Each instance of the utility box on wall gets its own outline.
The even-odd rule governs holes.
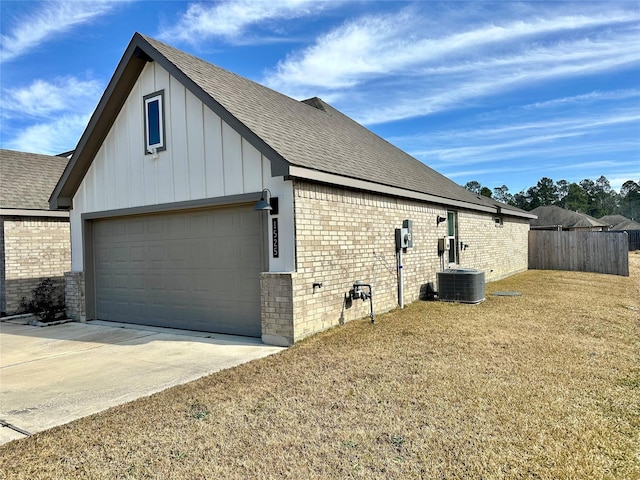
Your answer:
[[[402,228],[396,228],[395,231],[395,240],[396,250],[399,250],[408,248],[408,240],[407,236],[406,229]]]
[[[401,228],[397,228],[395,231],[395,237],[396,249],[398,250],[402,249],[405,250],[408,248],[413,248],[413,220],[404,220]]]
[[[447,237],[443,237],[438,239],[438,254],[441,255],[446,251],[448,251],[450,247],[450,245]]]
[[[406,234],[406,248],[413,248],[413,221],[407,219],[403,221],[402,228],[404,231],[405,236]]]

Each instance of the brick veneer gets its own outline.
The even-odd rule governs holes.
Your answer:
[[[369,302],[350,301],[348,294],[354,282],[360,280],[373,285],[373,301],[376,315],[396,308],[398,303],[395,232],[405,218],[413,220],[414,246],[403,256],[405,287],[404,302],[408,304],[420,298],[428,284],[437,290],[436,273],[447,266],[444,257],[438,254],[438,240],[447,234],[447,222],[436,225],[436,216],[447,216],[447,207],[434,204],[344,189],[294,180],[294,204],[296,272],[264,272],[260,277],[261,293],[262,338],[266,343],[288,345],[321,330],[369,315]],[[503,217],[501,225],[497,226],[493,214],[457,209],[458,239],[469,246],[459,253],[459,266],[484,270],[486,281],[492,281],[527,269],[527,248],[529,224],[526,219]],[[81,321],[85,320],[85,285],[83,272],[68,272],[65,276],[68,317]],[[322,287],[314,290],[313,283],[322,283]]]
[[[67,317],[77,321],[86,322],[85,299],[85,289],[84,272],[65,272],[65,294]]]
[[[0,251],[2,259],[1,267],[4,273],[2,277],[2,292],[3,296],[0,307],[7,314],[15,313],[19,308],[22,298],[31,299],[33,289],[45,278],[51,278],[61,292],[64,287],[64,272],[70,269],[70,244],[69,223],[68,219],[33,217],[11,217],[7,216],[2,218],[2,247]]]
[[[294,206],[296,229],[296,273],[280,278],[274,275],[263,276],[263,330],[287,338],[293,343],[313,333],[369,314],[369,302],[351,301],[346,297],[356,279],[373,284],[375,313],[390,311],[398,305],[398,292],[394,228],[400,228],[404,219],[413,219],[414,247],[403,256],[405,304],[417,300],[428,283],[435,285],[437,272],[445,267],[444,258],[438,254],[438,239],[448,234],[446,222],[436,226],[436,215],[446,216],[447,208],[433,204],[343,189],[300,181],[294,181]],[[487,281],[495,280],[527,269],[527,234],[529,227],[528,220],[504,217],[502,226],[496,227],[493,215],[457,209],[459,240],[470,246],[460,253],[459,266],[484,270]],[[276,282],[283,292],[291,281],[292,301],[280,294],[281,302],[266,301],[264,291],[273,288],[271,282]],[[322,288],[313,290],[314,282],[322,282]],[[282,323],[286,317],[291,324],[291,329]]]
[[[288,346],[294,342],[293,321],[293,281],[294,273],[274,273],[264,272],[260,276],[261,296],[262,338],[265,343]]]
[[[461,252],[459,262],[461,267],[467,267],[485,271],[485,277],[487,281],[495,281],[528,269],[528,240],[529,220],[510,217],[503,217],[502,225],[496,226],[494,216],[484,215],[478,213],[465,211],[459,213],[458,217],[460,241],[470,246]]]

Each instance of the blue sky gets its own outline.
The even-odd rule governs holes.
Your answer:
[[[624,180],[640,181],[640,5],[639,1],[565,2],[490,2],[256,1],[194,2],[170,1],[0,1],[1,52],[0,147],[25,151],[54,154],[73,149],[134,32],[144,33],[298,99],[318,96],[404,150],[460,184],[475,180],[490,188],[507,185],[512,194],[534,185],[543,177],[572,182],[605,175],[617,191]]]

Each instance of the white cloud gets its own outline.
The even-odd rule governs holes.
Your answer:
[[[247,35],[251,36],[250,28],[276,20],[284,20],[307,16],[326,8],[336,6],[339,2],[328,2],[313,0],[282,0],[266,1],[244,0],[231,0],[214,4],[204,3],[193,3],[189,5],[186,12],[181,16],[176,24],[161,31],[158,37],[168,41],[180,41],[193,44],[197,44],[204,39],[215,37],[221,37],[233,43],[248,43]]]
[[[298,83],[334,87],[352,85],[360,78],[366,79],[372,73],[388,74],[410,73],[409,69],[426,67],[443,68],[439,73],[451,74],[457,71],[466,72],[478,52],[484,49],[507,46],[510,52],[528,38],[545,35],[551,32],[563,31],[627,21],[629,17],[617,15],[605,19],[569,16],[544,20],[538,19],[528,23],[521,21],[505,22],[504,27],[491,24],[445,36],[431,36],[430,31],[422,26],[422,18],[414,15],[412,8],[393,15],[364,17],[337,28],[318,40],[316,44],[280,63],[275,74],[269,79],[271,83]],[[496,57],[495,62],[515,62],[507,56],[505,61]],[[531,60],[527,54],[520,62]],[[423,70],[423,73],[430,73],[434,70]],[[480,67],[486,62],[479,62]]]
[[[550,106],[564,106],[568,104],[575,104],[581,102],[597,102],[605,100],[625,100],[635,98],[640,98],[640,90],[634,89],[622,89],[624,90],[602,91],[594,91],[590,93],[555,99],[542,102],[538,102],[521,107],[526,109],[537,108],[535,109],[546,108]]]
[[[640,114],[634,109],[623,109],[601,113],[596,116],[588,117],[574,115],[575,112],[566,112],[567,116],[553,120],[536,120],[522,119],[519,123],[512,118],[503,118],[500,124],[468,130],[431,131],[423,136],[397,137],[390,140],[418,158],[429,159],[429,164],[435,167],[455,164],[456,166],[489,163],[530,156],[544,158],[553,158],[586,154],[609,154],[616,151],[633,151],[638,145],[611,136],[607,138],[606,132],[613,126],[619,129],[625,125],[632,127],[640,121]]]
[[[102,90],[102,85],[97,81],[93,80],[83,81],[73,77],[66,77],[47,81],[40,79],[35,80],[28,86],[24,88],[7,89],[5,93],[4,110],[10,112],[14,115],[25,116],[44,117],[78,108],[80,105],[86,109],[94,105]]]
[[[21,131],[17,136],[7,143],[7,148],[21,151],[48,154],[56,154],[73,149],[76,145],[89,120],[89,115],[72,115],[63,115],[56,119],[32,125]]]
[[[51,37],[68,31],[74,27],[91,21],[111,11],[118,2],[108,1],[67,1],[33,2],[34,8],[29,14],[16,19],[15,24],[6,34],[0,35],[1,46],[0,51],[0,62],[9,61],[24,54],[29,50],[34,48]]]
[[[99,82],[94,80],[81,80],[74,77],[66,77],[49,80],[36,79],[28,86],[21,88],[6,89],[1,97],[3,106],[1,116],[6,144],[13,149],[38,153],[54,154],[69,150],[75,147],[102,92],[103,88]],[[14,125],[15,133],[6,131],[7,125]],[[29,125],[22,129],[18,129],[17,125]]]
[[[445,132],[431,131],[428,135],[408,137],[394,137],[394,141],[431,143],[435,137],[458,143],[462,140],[475,139],[484,143],[495,142],[503,138],[513,139],[517,135],[533,136],[546,131],[558,134],[565,132],[584,132],[607,126],[625,124],[633,125],[640,120],[640,114],[634,107],[613,110],[599,109],[596,115],[575,115],[575,111],[566,111],[563,116],[558,116],[552,119],[544,118],[522,118],[518,121],[513,119],[522,111],[515,109],[510,117],[503,111],[495,112],[491,118],[485,119],[485,123],[491,123],[490,127],[479,126],[472,130],[456,130],[452,129]],[[525,106],[520,110],[526,110]]]
[[[606,178],[610,181],[611,188],[619,192],[623,184],[629,180],[632,180],[638,182],[640,178],[640,172],[631,170],[627,171],[619,171],[615,173],[615,176]]]
[[[417,13],[411,8],[395,14],[363,17],[338,27],[320,38],[308,48],[290,55],[265,77],[264,84],[298,98],[314,95],[337,98],[349,98],[348,113],[362,123],[372,124],[419,116],[446,109],[523,85],[548,80],[586,75],[640,62],[640,40],[630,23],[640,18],[637,12],[600,11],[590,15],[552,15],[525,20],[496,20],[491,24],[468,25],[463,22],[451,26],[450,33],[441,34],[442,28],[432,29],[425,22],[433,23],[434,19]],[[562,34],[569,40],[557,41],[549,39]],[[371,108],[371,98],[376,100],[377,108]],[[367,99],[358,106],[358,98]]]
[[[327,89],[335,89],[353,87],[370,77],[380,77],[407,62],[405,54],[409,40],[406,36],[408,23],[413,23],[410,16],[404,12],[393,16],[369,16],[346,24],[318,39],[314,45],[299,53],[294,54],[278,64],[276,71],[265,78],[264,83],[277,90],[290,91],[303,88],[320,87]]]
[[[353,113],[362,123],[371,124],[423,115],[428,113],[455,108],[459,105],[528,85],[535,85],[545,81],[551,81],[601,73],[640,61],[640,44],[637,35],[616,35],[614,41],[580,41],[567,44],[540,48],[475,62],[466,61],[450,66],[424,69],[420,77],[415,78],[411,90],[415,93],[408,99],[399,88],[393,90],[397,97],[391,97],[386,108],[375,110],[366,107]]]

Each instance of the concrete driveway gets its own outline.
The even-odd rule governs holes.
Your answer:
[[[0,328],[0,444],[26,436],[16,430],[22,430],[32,434],[174,386],[192,381],[206,375],[281,351],[282,347],[264,345],[259,339],[243,337],[124,325],[107,322],[70,323],[45,327],[36,327],[12,321],[2,321]]]

